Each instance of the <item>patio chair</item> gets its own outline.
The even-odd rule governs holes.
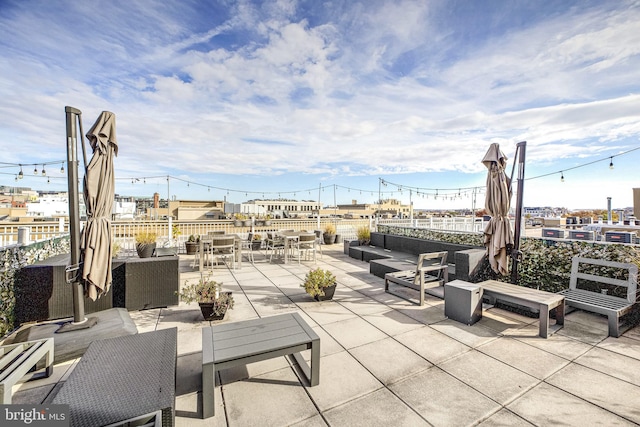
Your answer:
[[[316,246],[320,253],[320,258],[322,258],[322,253],[323,235],[323,231],[321,230],[314,230],[314,233],[316,237]]]
[[[193,259],[191,264],[191,268],[198,268],[201,255],[204,255],[204,264],[208,263],[209,244],[210,240],[205,235],[200,239],[202,240],[203,254],[200,253],[200,242],[197,243],[195,251],[193,255]]]
[[[298,263],[300,263],[303,253],[305,256],[305,260],[309,260],[309,253],[312,252],[313,254],[313,261],[316,262],[316,234],[301,234],[296,242],[296,246],[298,257]]]
[[[424,297],[425,291],[430,292],[426,287],[426,283],[437,283],[439,287],[448,282],[448,266],[446,262],[448,253],[446,250],[442,252],[424,253],[419,255],[418,261],[415,270],[409,270],[393,272],[385,274],[385,292],[389,292],[389,282],[414,289],[419,289],[420,293],[420,306],[424,305]],[[405,298],[401,295],[396,295],[403,298]],[[424,264],[429,261],[432,263]]]
[[[226,259],[230,257],[232,261],[232,267],[235,271],[235,236],[217,236],[211,239],[209,248],[209,252],[211,259],[211,268],[213,268],[213,263],[215,259],[216,266],[218,265],[217,261],[221,258],[226,265]]]
[[[284,256],[285,244],[284,239],[280,238],[276,234],[271,232],[267,232],[266,246],[266,250],[267,254],[271,253],[270,254],[269,262],[271,262],[274,254],[282,253]]]
[[[248,235],[247,239],[242,241],[242,251],[247,253],[247,258],[252,264],[255,262],[254,257],[254,244],[257,243],[262,243],[262,241],[260,240],[253,241],[254,233],[249,232]]]

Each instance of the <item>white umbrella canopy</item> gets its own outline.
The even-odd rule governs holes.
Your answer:
[[[512,193],[510,180],[505,173],[507,158],[500,150],[498,143],[492,143],[482,162],[488,169],[485,208],[491,218],[485,229],[485,245],[490,264],[494,271],[505,276],[509,271],[508,247],[513,247],[514,237],[508,215],[510,208]]]
[[[86,135],[93,149],[93,155],[85,171],[84,184],[84,196],[87,214],[87,222],[83,230],[81,239],[82,269],[82,277],[85,282],[85,296],[95,300],[109,291],[112,282],[111,263],[112,254],[111,227],[110,219],[113,206],[115,188],[113,162],[113,158],[117,153],[118,148],[116,136],[116,128],[115,115],[104,110]]]

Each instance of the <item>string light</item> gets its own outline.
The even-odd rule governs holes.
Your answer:
[[[37,165],[34,164],[34,175],[38,175]]]
[[[45,166],[43,163],[42,176],[46,176]]]
[[[565,181],[564,176],[562,170],[561,172],[561,179],[560,177],[561,182],[564,182]]]
[[[17,179],[23,179],[24,174],[23,173],[22,169],[22,165],[20,165],[20,170],[18,176],[17,174]]]
[[[63,174],[65,173],[64,164],[63,162],[61,165],[60,173]]]
[[[613,162],[612,161],[613,157],[610,157],[610,160],[609,169],[613,170],[614,168]]]

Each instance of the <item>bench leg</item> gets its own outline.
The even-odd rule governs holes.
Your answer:
[[[539,315],[539,336],[544,338],[548,338],[549,316],[550,309],[548,305],[544,304],[540,304]]]
[[[618,313],[613,313],[608,315],[608,322],[609,336],[617,338],[620,336],[619,323]]]
[[[556,307],[556,325],[564,325],[565,309],[566,309],[565,302],[563,299],[560,304]]]

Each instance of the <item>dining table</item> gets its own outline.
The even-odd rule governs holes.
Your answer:
[[[236,268],[237,269],[241,268],[242,264],[242,237],[237,234],[219,234],[221,235],[208,236],[201,238],[199,244],[199,270],[201,273],[204,269],[204,266],[206,255],[208,252],[209,247],[213,242],[214,239],[222,237],[228,237],[233,236],[235,245],[234,248]]]
[[[287,264],[289,260],[289,253],[292,252],[294,242],[298,241],[300,236],[304,234],[311,234],[316,235],[314,233],[310,233],[306,231],[295,231],[288,230],[284,231],[281,231],[276,234],[284,239],[284,263]]]

